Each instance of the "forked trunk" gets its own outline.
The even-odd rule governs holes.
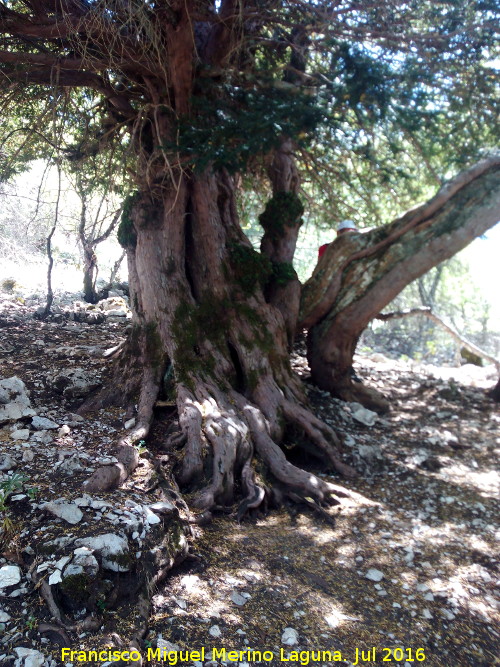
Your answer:
[[[288,421],[301,428],[317,449],[317,456],[339,471],[349,475],[352,470],[341,462],[336,446],[340,443],[332,430],[306,410],[304,394],[289,365],[285,324],[281,312],[264,299],[265,286],[270,277],[269,262],[253,249],[238,224],[232,178],[226,173],[207,172],[193,175],[179,174],[175,184],[155,199],[152,193],[137,193],[130,201],[118,236],[127,249],[134,328],[118,362],[115,400],[120,393],[139,405],[135,430],[121,445],[120,463],[110,479],[109,465],[104,480],[101,469],[87,483],[88,490],[119,483],[137,464],[132,443],[145,437],[151,424],[153,407],[165,378],[173,377],[180,424],[186,442],[179,478],[183,485],[198,490],[193,504],[204,511],[232,503],[236,488],[243,490],[244,500],[239,513],[260,505],[273,488],[281,494],[311,498],[320,503],[342,490],[290,464],[278,444]],[[265,464],[266,478],[256,479],[252,460],[255,455]]]
[[[484,160],[445,185],[433,199],[388,225],[363,234],[353,233],[339,238],[328,247],[303,291],[301,325],[309,329],[308,354],[313,380],[319,387],[347,400],[356,400],[373,409],[384,412],[388,407],[387,401],[373,390],[351,379],[352,359],[358,339],[367,324],[411,282],[444,260],[451,257],[496,223],[500,214],[500,156],[494,156]]]

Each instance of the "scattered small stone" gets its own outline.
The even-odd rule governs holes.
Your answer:
[[[284,629],[281,638],[281,643],[287,646],[293,646],[298,644],[299,636],[297,631],[294,628],[288,627]]]
[[[2,454],[0,457],[0,471],[8,471],[13,470],[17,467],[17,463],[13,457],[8,454]]]
[[[31,408],[31,404],[25,384],[20,378],[14,376],[10,378],[0,380],[0,424],[11,421],[15,422],[22,418],[35,415],[35,411]]]
[[[42,667],[45,661],[45,656],[40,652],[36,650],[22,647],[14,648],[14,652],[17,656],[17,659],[14,664],[14,667]]]
[[[102,567],[108,570],[118,572],[126,572],[130,570],[131,564],[128,557],[128,542],[126,538],[117,535],[113,533],[109,533],[91,537],[76,539],[76,546],[84,546],[101,554],[102,560]]]
[[[220,629],[218,625],[213,625],[208,631],[211,637],[217,638],[221,637],[222,634]]]
[[[365,408],[359,404],[351,403],[351,406],[357,406],[352,409],[352,417],[357,421],[365,425],[370,427],[374,425],[377,420],[378,416],[376,413]]]
[[[76,504],[72,503],[67,503],[54,501],[41,504],[40,509],[48,511],[57,517],[62,519],[68,523],[73,525],[79,523],[83,517],[83,514]]]
[[[25,441],[29,439],[30,435],[30,433],[29,429],[15,429],[15,430],[11,432],[10,436],[11,440],[21,440]]]
[[[246,600],[248,599],[236,591],[232,591],[230,598],[233,603],[238,606],[244,606],[248,600]]]
[[[19,567],[15,565],[6,565],[0,568],[0,589],[8,587],[15,585],[20,582],[21,578],[21,571]]]
[[[53,421],[47,418],[36,416],[32,417],[32,427],[39,431],[44,430],[52,430],[59,429],[59,425]]]
[[[365,575],[365,579],[366,578],[372,581],[377,582],[381,581],[384,577],[384,575],[381,571],[374,568],[370,568]]]

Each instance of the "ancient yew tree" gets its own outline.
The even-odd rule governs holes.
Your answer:
[[[182,435],[183,452],[178,475],[183,487],[195,491],[193,504],[204,511],[230,504],[237,490],[243,498],[241,511],[258,506],[271,494],[327,502],[341,489],[290,464],[279,444],[289,423],[304,433],[308,445],[325,464],[343,474],[353,473],[341,460],[337,435],[309,411],[302,388],[291,371],[287,350],[298,318],[300,288],[291,262],[303,211],[296,153],[308,150],[314,138],[321,149],[342,142],[341,154],[360,152],[360,143],[378,122],[396,131],[421,132],[442,99],[451,124],[461,114],[459,102],[476,80],[487,93],[491,71],[485,65],[493,36],[494,4],[467,2],[408,3],[334,2],[259,2],[171,0],[121,2],[113,0],[9,0],[0,3],[0,75],[4,110],[16,110],[20,117],[28,96],[46,103],[43,114],[52,142],[75,161],[118,146],[130,187],[118,236],[127,252],[133,327],[126,344],[117,351],[113,382],[93,403],[94,407],[112,401],[137,406],[137,427],[118,449],[119,464],[91,478],[88,489],[119,483],[133,469],[138,457],[132,443],[147,437],[159,392],[175,396]],[[256,172],[263,160],[273,194],[260,218],[265,232],[260,253],[254,250],[239,225],[235,195],[237,177]],[[324,335],[319,329],[312,333],[312,342]],[[349,346],[359,334],[354,326]]]

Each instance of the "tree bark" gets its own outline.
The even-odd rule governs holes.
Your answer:
[[[97,258],[92,244],[85,243],[83,246],[83,260],[84,266],[83,268],[84,276],[83,282],[84,300],[88,303],[96,304],[99,298],[95,288],[97,273]]]
[[[244,492],[239,515],[273,497],[290,495],[312,498],[318,503],[333,501],[333,496],[348,493],[290,464],[279,446],[287,422],[299,426],[316,449],[318,457],[342,474],[353,475],[353,471],[341,461],[338,436],[307,409],[304,393],[289,364],[285,324],[279,310],[265,301],[261,280],[266,279],[264,259],[251,246],[238,223],[232,178],[226,173],[207,170],[202,174],[178,174],[176,187],[163,188],[161,199],[148,191],[135,196],[130,211],[129,228],[119,234],[126,241],[134,327],[126,346],[122,349],[113,385],[86,407],[95,407],[111,400],[126,400],[137,405],[137,423],[132,433],[120,443],[117,454],[120,464],[98,470],[86,484],[89,491],[120,484],[137,462],[132,444],[146,437],[152,421],[154,405],[165,377],[173,375],[179,419],[185,445],[178,476],[182,486],[196,493],[191,504],[204,512],[232,503],[237,487]],[[258,479],[253,457],[265,464]]]
[[[407,284],[444,260],[454,255],[496,223],[500,214],[500,156],[496,155],[481,162],[448,183],[429,202],[410,211],[390,224],[363,234],[350,234],[340,238],[330,245],[303,290],[300,324],[308,329],[308,355],[313,380],[319,387],[347,400],[356,400],[373,409],[384,412],[388,407],[388,402],[371,389],[351,380],[352,359],[359,336],[370,320],[378,314]]]
[[[495,387],[491,390],[490,395],[493,400],[500,403],[500,377]]]
[[[275,150],[268,172],[272,185],[272,200],[268,204],[268,210],[260,217],[265,231],[261,243],[261,252],[271,261],[273,273],[266,290],[266,299],[279,310],[285,322],[289,349],[293,346],[300,306],[301,285],[293,266],[293,261],[298,235],[303,221],[302,216],[303,209],[298,196],[300,185],[300,177],[295,163],[292,141],[284,138],[279,148]],[[268,211],[270,207],[278,209],[276,213]],[[277,218],[280,214],[282,217],[277,225]]]

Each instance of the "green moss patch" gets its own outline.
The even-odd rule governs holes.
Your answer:
[[[231,277],[241,288],[243,292],[247,295],[254,293],[257,287],[264,287],[272,274],[272,267],[269,259],[250,247],[242,244],[232,243],[229,247],[229,253],[231,269]]]
[[[136,247],[137,236],[132,218],[132,213],[134,205],[138,202],[140,196],[140,192],[134,192],[126,197],[123,203],[121,221],[117,231],[117,238],[121,246],[124,248]]]
[[[284,236],[286,226],[295,227],[299,222],[305,210],[299,196],[292,192],[278,192],[267,202],[265,210],[259,217],[260,223],[266,232],[271,238],[276,239],[280,238]]]

